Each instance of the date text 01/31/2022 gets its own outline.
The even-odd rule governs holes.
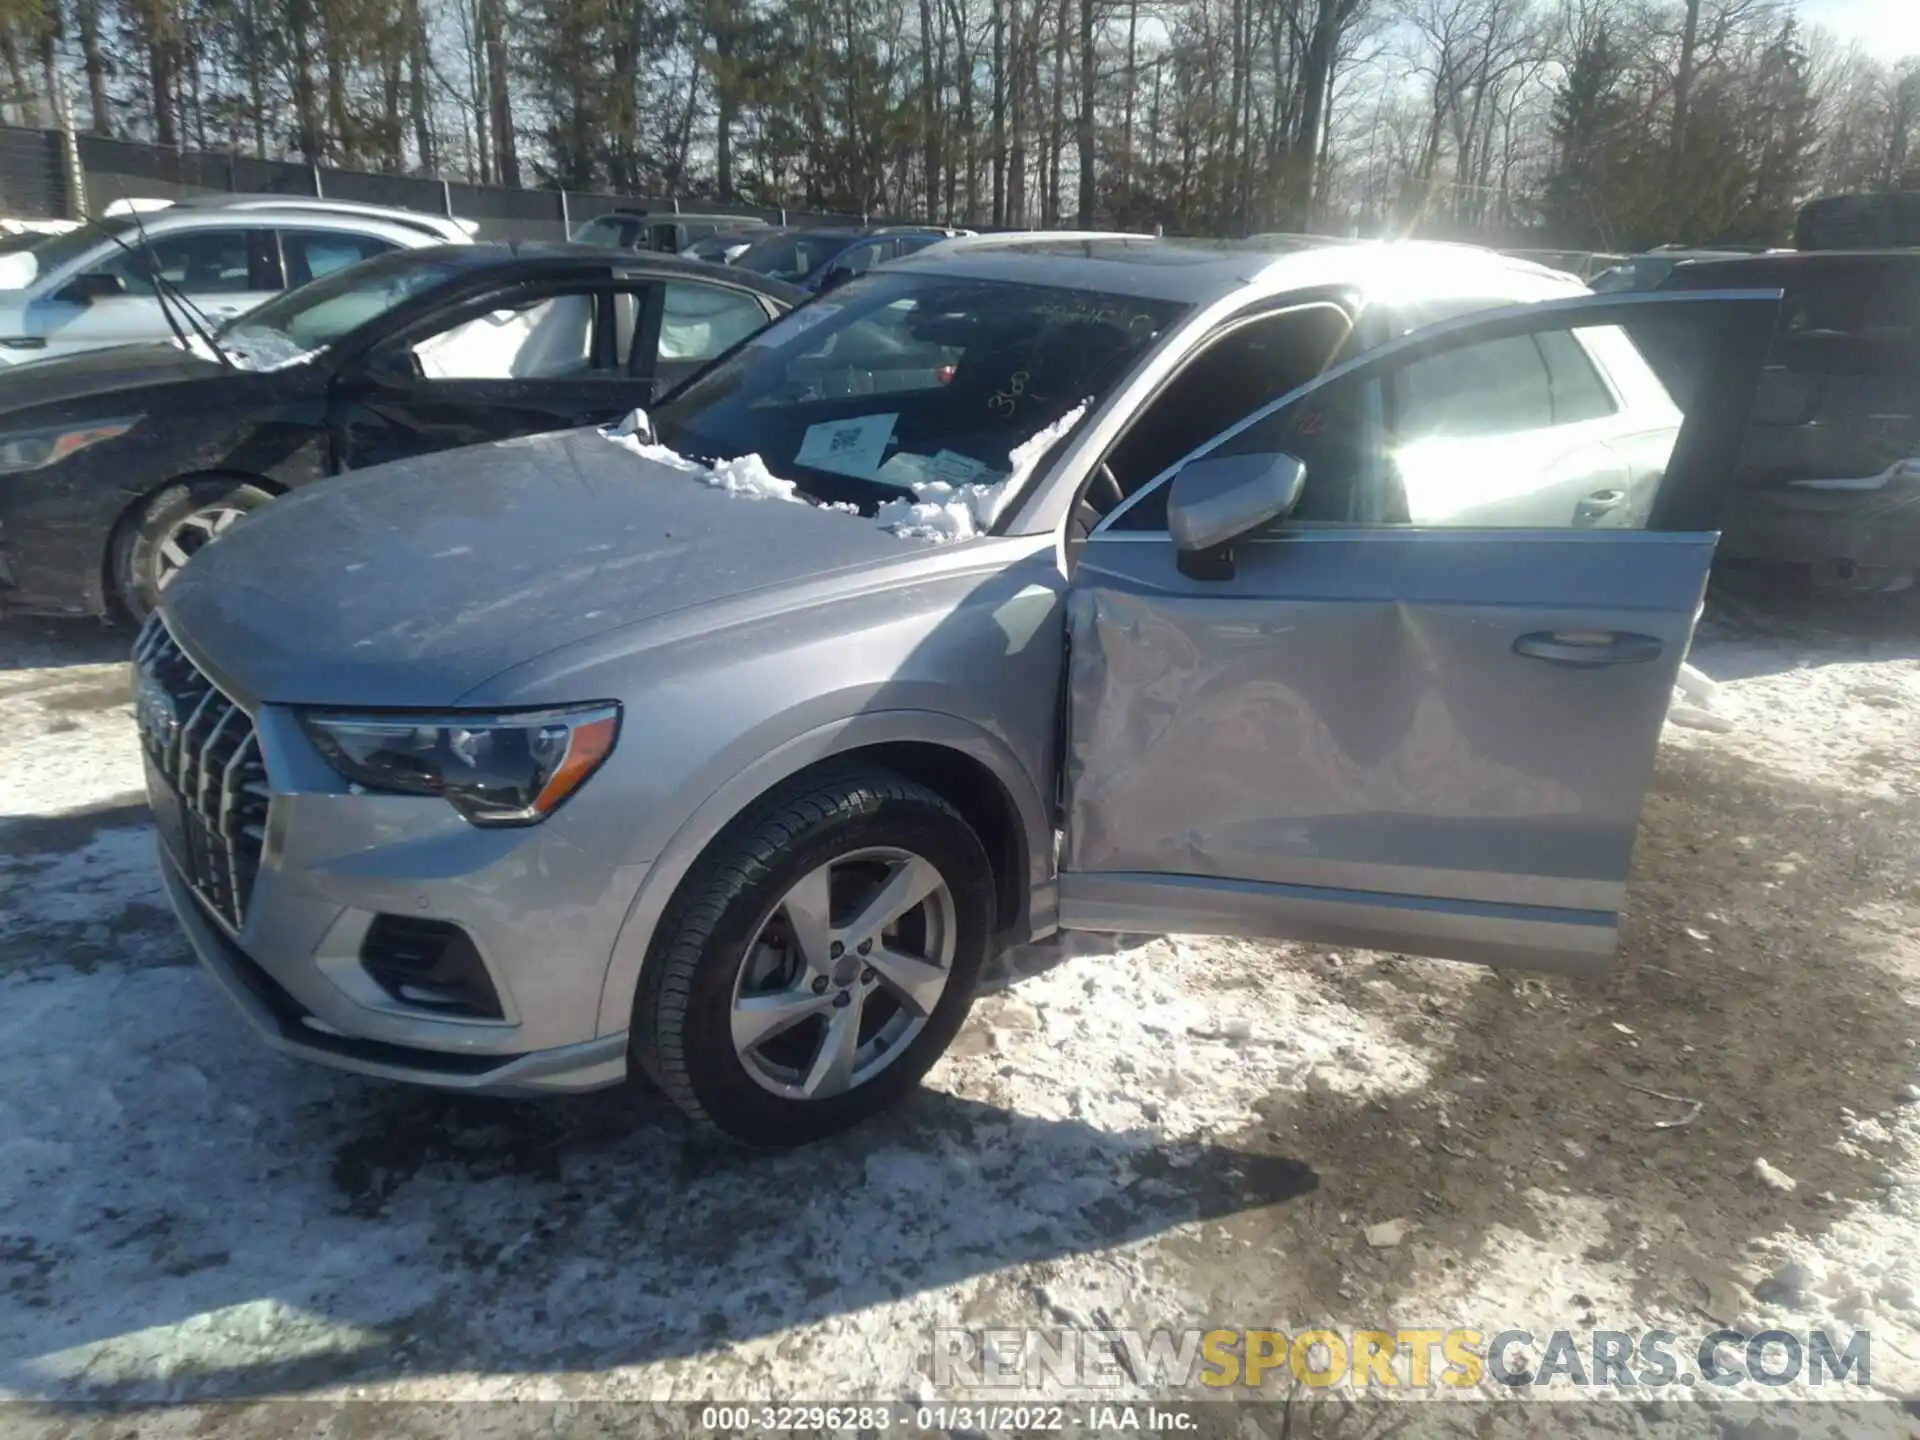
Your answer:
[[[886,1431],[896,1428],[918,1432],[949,1433],[956,1431],[1048,1433],[1101,1431],[1181,1433],[1195,1429],[1197,1418],[1187,1409],[1162,1405],[1101,1403],[1070,1406],[1055,1404],[879,1404],[835,1405],[813,1404],[767,1404],[707,1405],[699,1412],[700,1429],[716,1433],[803,1431]]]

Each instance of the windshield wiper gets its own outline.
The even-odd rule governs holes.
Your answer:
[[[192,351],[193,347],[180,323],[182,318],[219,362],[227,368],[238,368],[237,363],[216,343],[211,325],[204,313],[162,274],[149,255],[143,268],[154,287],[156,300],[176,339],[184,349]],[[130,244],[95,218],[85,222],[90,227],[96,229],[140,266],[143,256]],[[134,220],[143,245],[148,242],[140,212],[134,210]],[[178,317],[173,306],[178,306]]]

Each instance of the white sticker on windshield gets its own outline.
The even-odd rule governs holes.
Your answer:
[[[892,456],[879,469],[877,478],[908,486],[940,482],[957,487],[1000,478],[1001,472],[969,456],[943,448],[932,457],[901,451]]]
[[[870,479],[879,472],[882,455],[898,418],[896,413],[854,417],[813,425],[806,431],[795,457],[795,463],[817,469]]]
[[[782,345],[836,314],[844,307],[837,304],[815,301],[791,312],[759,332],[749,343],[754,347]]]

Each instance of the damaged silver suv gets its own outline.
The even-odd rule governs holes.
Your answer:
[[[1717,481],[1742,433],[1775,295],[1590,296],[1571,278],[1467,248],[1392,245],[1204,246],[1161,240],[1012,236],[955,241],[856,281],[778,321],[633,422],[435,455],[349,475],[277,502],[186,566],[137,643],[138,715],[169,892],[206,967],[273,1045],[360,1072],[463,1089],[527,1093],[610,1086],[640,1066],[692,1116],[744,1141],[785,1145],[839,1130],[901,1097],[948,1046],[994,949],[1065,928],[1303,938],[1508,965],[1590,972],[1609,959],[1645,781],[1713,553]],[[1666,325],[1691,336],[1701,363],[1688,383],[1663,385],[1640,357],[1641,332]]]

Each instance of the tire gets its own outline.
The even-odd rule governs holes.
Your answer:
[[[636,1000],[631,1032],[634,1061],[694,1122],[752,1146],[783,1147],[807,1143],[857,1124],[900,1100],[942,1055],[965,1019],[989,947],[994,915],[994,875],[980,841],[957,812],[932,790],[879,767],[861,766],[816,777],[770,797],[722,834],[689,874],[654,934]],[[856,913],[882,914],[881,892],[897,883],[909,895],[928,874],[914,862],[929,866],[944,886],[897,921],[869,957],[926,987],[941,966],[901,967],[899,954],[929,955],[951,940],[936,1004],[912,1010],[901,988],[835,941],[830,975],[807,971],[788,900],[796,888],[825,871],[835,936]],[[824,1072],[805,1058],[816,1032],[826,1056],[836,1015],[848,1020],[856,1037],[878,1027],[860,1047],[870,1071],[849,1064],[847,1088],[834,1089],[833,1066],[815,1097],[794,1092]],[[735,1044],[736,1008],[742,1000],[800,1008],[810,992],[826,1006],[752,1051]],[[780,955],[784,960],[765,989],[756,975]],[[788,945],[758,943],[784,935]]]
[[[136,622],[144,620],[157,603],[181,552],[189,557],[222,529],[272,500],[270,491],[233,478],[207,477],[173,483],[152,497],[115,540],[111,559],[115,594]]]

